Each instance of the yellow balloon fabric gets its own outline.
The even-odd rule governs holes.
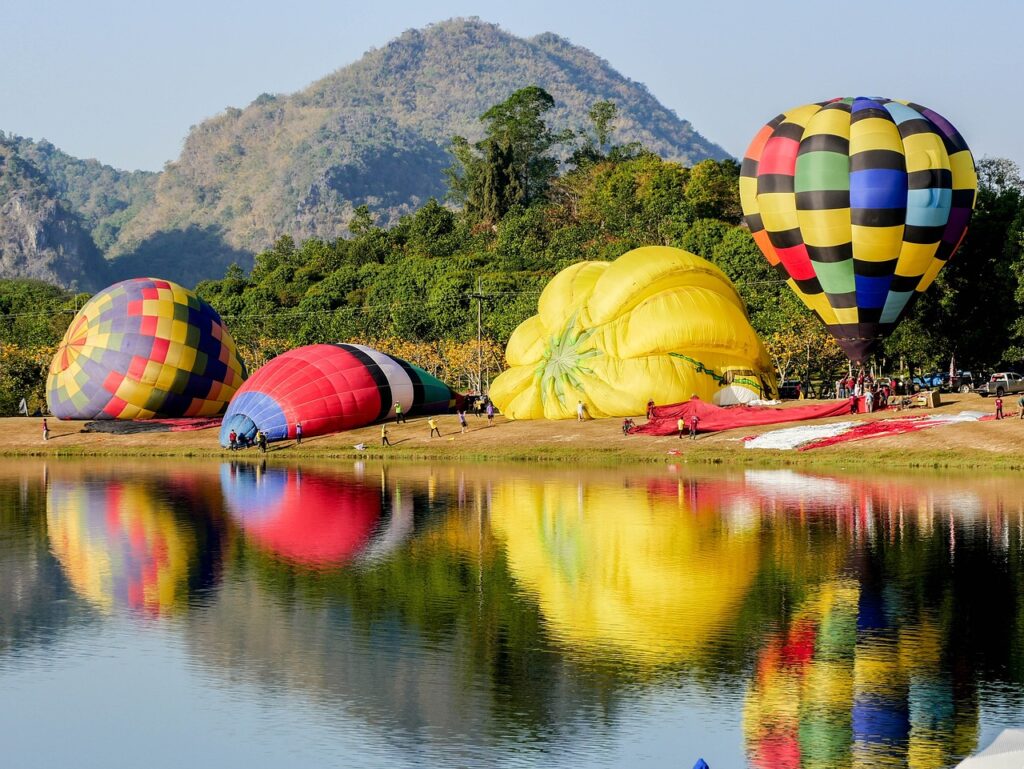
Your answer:
[[[776,396],[777,384],[772,363],[747,317],[744,304],[726,275],[710,262],[678,248],[651,246],[634,249],[613,262],[580,262],[563,270],[550,281],[539,299],[538,313],[520,325],[510,338],[505,354],[510,368],[494,380],[489,395],[504,415],[513,419],[560,419],[576,417],[578,403],[582,401],[591,417],[633,416],[645,413],[648,400],[664,405],[683,401],[694,396],[723,405]]]

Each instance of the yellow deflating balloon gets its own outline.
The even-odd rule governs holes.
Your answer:
[[[661,404],[681,402],[695,395],[722,405],[776,396],[777,385],[770,359],[747,318],[744,304],[726,275],[708,261],[678,248],[653,246],[634,249],[613,262],[581,262],[568,267],[552,279],[539,298],[538,313],[521,324],[510,338],[505,354],[510,368],[491,383],[490,397],[506,417],[515,419],[574,418],[580,401],[593,417],[632,416],[644,413],[649,399]]]

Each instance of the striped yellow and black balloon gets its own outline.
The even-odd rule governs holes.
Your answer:
[[[914,103],[858,96],[811,104],[786,111],[764,126],[752,140],[742,164],[740,190],[744,216],[758,246],[806,305],[815,312],[853,361],[864,361],[899,322],[919,294],[927,289],[963,240],[975,201],[977,177],[970,149],[954,126],[936,112]]]

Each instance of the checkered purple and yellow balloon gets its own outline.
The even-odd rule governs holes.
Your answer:
[[[234,342],[216,311],[194,293],[172,282],[150,278],[138,278],[119,282],[95,295],[74,318],[51,363],[47,386],[47,399],[51,412],[60,419],[140,419],[214,416],[221,413],[246,376],[245,368],[237,354]]]

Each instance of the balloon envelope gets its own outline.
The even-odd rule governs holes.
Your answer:
[[[304,436],[322,435],[366,425],[394,414],[394,403],[400,403],[405,414],[433,414],[447,412],[454,404],[457,396],[449,387],[421,369],[403,360],[362,345],[344,344],[317,344],[294,349],[275,358],[257,371],[240,389],[230,404],[223,420],[219,442],[228,447],[230,431],[251,439],[259,429],[272,441],[294,438],[296,424],[301,423]]]
[[[660,404],[683,402],[693,395],[724,405],[776,395],[774,367],[748,319],[743,302],[725,274],[707,260],[677,248],[650,246],[632,250],[612,262],[579,262],[563,270],[547,284],[538,302],[538,313],[521,324],[511,336],[505,354],[510,367],[493,381],[489,395],[505,416],[514,419],[574,419],[580,400],[592,417],[633,416],[645,413],[648,399]]]
[[[759,248],[806,305],[816,313],[852,360],[863,361],[892,330],[911,306],[914,297],[927,289],[963,239],[975,201],[977,178],[971,152],[959,132],[944,117],[920,105],[881,98],[856,97],[805,105],[782,113],[762,128],[752,141],[741,166],[740,192],[745,219]]]
[[[172,282],[148,278],[138,278],[119,282],[95,295],[75,316],[51,363],[47,385],[47,399],[51,412],[60,419],[135,419],[210,416],[221,413],[246,376],[245,368],[236,352],[234,342],[216,311],[190,291]]]

